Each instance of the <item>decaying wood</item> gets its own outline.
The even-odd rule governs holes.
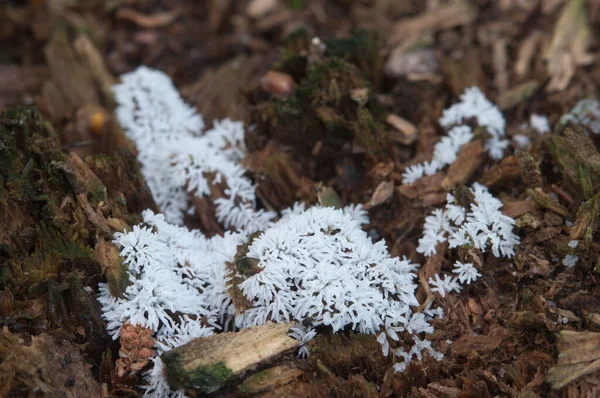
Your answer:
[[[271,367],[249,377],[237,388],[244,394],[263,394],[270,391],[275,390],[300,378],[303,374],[302,370],[301,370],[292,364],[288,364]]]
[[[417,17],[400,21],[394,27],[388,39],[391,44],[394,44],[406,41],[408,37],[417,38],[424,32],[435,32],[446,29],[467,24],[476,18],[477,14],[476,9],[469,4],[469,2],[462,0],[455,0],[443,6],[437,7]]]
[[[540,188],[536,188],[534,189],[528,189],[527,192],[528,194],[540,207],[554,211],[556,213],[569,218],[570,212],[561,204],[549,194],[545,192]]]
[[[514,156],[507,156],[500,162],[485,170],[481,177],[480,182],[487,187],[492,187],[497,185],[509,183],[517,178],[520,174],[518,159]]]
[[[89,366],[73,343],[62,339],[58,341],[46,333],[32,337],[31,344],[27,344],[16,335],[11,333],[6,326],[0,333],[0,357],[2,361],[0,365],[0,396],[8,396],[20,392],[27,397],[27,392],[40,395],[73,398],[81,397],[96,398],[103,397],[102,388],[93,378]]]
[[[201,391],[208,392],[213,391],[221,387],[228,381],[243,374],[247,371],[261,365],[265,365],[299,346],[299,342],[288,336],[288,330],[294,325],[290,323],[276,324],[272,322],[265,325],[249,328],[236,333],[226,333],[216,334],[206,338],[199,338],[165,353],[161,357],[165,365],[165,372],[169,385],[173,388],[195,388]]]
[[[405,119],[395,114],[389,114],[386,118],[386,122],[394,128],[394,130],[391,134],[391,139],[395,141],[404,145],[409,145],[416,141],[417,135],[417,128],[411,123]]]
[[[473,175],[483,162],[483,156],[484,149],[481,140],[476,140],[464,145],[457,157],[456,161],[450,165],[448,172],[441,185],[443,189],[450,190],[461,184],[466,183],[471,176]]]
[[[584,376],[600,370],[600,333],[588,332],[578,332],[565,330],[558,334],[558,342],[560,351],[558,364],[548,371],[547,380],[555,390],[560,388]]]

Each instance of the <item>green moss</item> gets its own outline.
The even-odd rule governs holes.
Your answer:
[[[87,218],[79,213],[83,212],[75,202],[73,187],[77,185],[76,180],[67,164],[66,156],[61,150],[59,137],[49,124],[43,121],[34,108],[20,108],[4,112],[0,117],[0,222],[5,228],[7,240],[0,243],[4,248],[2,253],[9,253],[8,260],[4,254],[0,254],[2,272],[0,285],[15,292],[15,300],[26,302],[46,294],[55,304],[62,300],[57,292],[50,292],[50,288],[57,288],[64,271],[79,267],[83,269],[95,264],[94,252],[89,245],[88,232],[82,227],[87,224]],[[92,267],[91,272],[97,276],[99,270]],[[50,311],[57,307],[51,301]]]
[[[303,0],[288,0],[288,7],[293,10],[305,8],[305,1]]]
[[[548,135],[546,143],[553,160],[560,171],[566,183],[576,189],[580,190],[583,196],[587,199],[600,191],[600,154],[597,150],[593,142],[584,129],[577,125],[570,122],[565,125],[558,132]]]
[[[208,365],[199,366],[193,370],[189,371],[182,366],[182,357],[178,351],[173,350],[165,353],[161,357],[165,365],[165,369],[167,380],[170,386],[174,388],[193,387],[198,389],[203,392],[210,392],[215,390],[222,386],[234,374],[223,361]]]
[[[110,291],[111,295],[116,298],[123,298],[125,292],[127,288],[131,283],[129,279],[128,268],[126,264],[125,265],[121,259],[115,267],[110,267],[106,272],[107,281]]]
[[[383,61],[381,54],[381,44],[377,32],[365,30],[359,30],[352,33],[351,37],[347,38],[338,38],[326,41],[326,55],[339,58],[345,59],[357,65],[369,80],[374,82],[377,86]]]
[[[253,375],[249,377],[239,386],[239,390],[244,393],[256,393],[257,391],[256,386],[259,386],[273,377],[273,369],[268,369],[264,370]]]
[[[309,153],[318,141],[337,152],[349,141],[353,141],[370,153],[380,153],[386,150],[389,140],[385,123],[385,114],[375,99],[367,79],[359,68],[343,59],[334,57],[309,65],[306,70],[306,77],[302,79],[291,94],[285,99],[274,99],[261,108],[261,114],[257,118],[262,121],[260,129],[280,141],[295,146],[299,153]]]
[[[528,289],[526,289],[526,288],[522,290],[520,296],[520,300],[522,305],[527,305],[531,302],[533,297],[533,293]]]

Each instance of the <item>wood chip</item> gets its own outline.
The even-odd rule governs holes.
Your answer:
[[[483,173],[480,179],[480,183],[488,187],[491,187],[495,185],[505,184],[514,180],[520,176],[520,172],[518,160],[515,156],[507,156],[499,163],[494,165]]]
[[[245,394],[257,394],[266,392],[290,383],[300,378],[304,373],[303,371],[293,366],[286,364],[287,365],[275,366],[267,369],[251,376],[237,388]]]
[[[444,190],[448,191],[461,184],[466,183],[469,179],[481,165],[483,161],[483,157],[484,149],[481,140],[475,140],[464,145],[459,153],[455,162],[450,165],[448,172],[441,185]]]
[[[528,189],[527,192],[530,197],[537,202],[540,207],[553,211],[558,214],[565,217],[570,217],[570,212],[563,206],[554,198],[549,194],[545,192],[540,188],[533,189]]]
[[[246,9],[246,14],[251,18],[257,19],[263,17],[277,7],[278,0],[251,0]]]
[[[508,70],[507,66],[508,62],[507,47],[507,40],[503,38],[499,38],[492,43],[493,56],[493,63],[495,75],[494,78],[496,87],[499,92],[503,92],[508,88],[509,80]]]
[[[518,160],[521,178],[524,185],[528,188],[534,188],[541,187],[543,182],[541,172],[538,165],[536,161],[530,153],[526,151],[517,151],[516,156]]]
[[[163,12],[152,15],[147,15],[141,14],[132,9],[126,8],[122,8],[117,11],[116,16],[117,18],[129,21],[144,28],[153,29],[168,26],[179,16],[179,11]]]
[[[416,181],[412,184],[403,184],[397,188],[398,192],[403,195],[411,199],[421,198],[428,194],[432,193],[436,193],[442,190],[441,185],[444,178],[443,173],[437,173],[431,176],[425,176]]]
[[[519,49],[516,62],[515,63],[515,72],[520,77],[526,76],[529,72],[532,61],[535,57],[537,51],[544,41],[545,37],[543,32],[536,30],[529,34],[529,35],[522,43]]]
[[[431,48],[424,48],[410,51],[406,51],[405,46],[400,45],[396,47],[389,56],[384,67],[384,71],[388,76],[396,78],[416,74],[436,74],[439,70],[439,63],[435,51]]]
[[[549,370],[546,379],[551,385],[553,389],[559,389],[576,380],[584,376],[600,370],[600,333],[588,332],[578,332],[565,330],[558,333],[558,344],[559,352],[557,365]]]
[[[435,32],[468,24],[474,21],[477,15],[477,9],[471,5],[468,1],[462,0],[454,0],[429,10],[422,14],[412,18],[399,20],[395,25],[390,35],[388,40],[390,44],[396,44],[405,41],[407,38],[419,36],[426,32]]]
[[[505,110],[510,109],[518,105],[524,101],[532,97],[534,93],[538,90],[539,86],[538,82],[534,80],[530,80],[525,82],[511,88],[505,91],[500,94],[497,101],[498,105],[501,110]]]
[[[417,128],[411,123],[405,119],[395,114],[389,114],[385,121],[395,129],[391,136],[392,140],[404,145],[410,145],[416,140],[417,136]]]
[[[527,213],[531,213],[535,211],[539,208],[536,202],[528,198],[529,199],[515,201],[508,203],[504,204],[501,210],[503,214],[514,219],[515,219]]]

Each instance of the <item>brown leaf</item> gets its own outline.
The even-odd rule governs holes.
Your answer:
[[[478,48],[470,48],[465,56],[459,59],[455,59],[450,57],[446,57],[441,60],[441,68],[446,80],[450,87],[454,96],[459,96],[468,87],[473,86],[484,87],[486,79],[483,72],[482,57]]]
[[[376,188],[368,202],[364,206],[365,209],[369,209],[379,205],[385,202],[391,198],[393,194],[394,190],[394,183],[387,181],[382,181]]]
[[[119,254],[119,250],[115,244],[99,236],[95,248],[95,257],[107,279],[111,295],[115,298],[122,298],[125,291],[129,284],[129,277],[127,265],[123,263]]]
[[[370,171],[369,169],[368,175],[374,177],[372,178],[381,179],[388,177],[391,174],[394,169],[394,162],[391,161],[387,163],[379,163],[374,166]]]
[[[555,237],[561,233],[562,228],[556,227],[547,227],[541,229],[537,231],[532,234],[527,235],[527,236],[523,241],[524,244],[529,245],[545,242]]]
[[[301,174],[298,166],[288,153],[282,151],[272,144],[268,144],[266,147],[258,151],[248,153],[242,162],[243,166],[252,172],[257,182],[257,194],[267,207],[279,210],[292,205],[297,198],[297,193],[301,186]]]
[[[250,86],[254,85],[264,74],[264,59],[259,53],[251,56],[240,55],[214,69],[206,70],[199,79],[190,85],[181,89],[182,96],[192,103],[203,116],[205,120],[210,120],[228,117],[234,120],[239,120],[250,124],[252,120],[246,98],[241,94]]]
[[[495,83],[496,87],[500,92],[504,92],[508,87],[509,81],[509,77],[507,67],[508,62],[507,47],[507,39],[502,37],[498,37],[493,41],[492,45],[493,63],[495,75]]]

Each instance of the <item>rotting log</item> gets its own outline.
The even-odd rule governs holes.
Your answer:
[[[0,340],[0,396],[26,396],[31,393],[46,393],[50,396],[101,396],[100,385],[94,378],[90,367],[99,367],[103,356],[112,342],[108,335],[94,289],[105,277],[114,295],[119,298],[128,284],[126,268],[119,259],[118,250],[110,241],[113,234],[141,221],[138,211],[155,206],[139,170],[129,155],[121,153],[114,157],[93,156],[83,160],[75,154],[66,154],[60,144],[60,134],[32,108],[8,110],[0,115],[0,316],[7,328],[1,332]],[[72,366],[56,360],[64,357],[71,358]]]

